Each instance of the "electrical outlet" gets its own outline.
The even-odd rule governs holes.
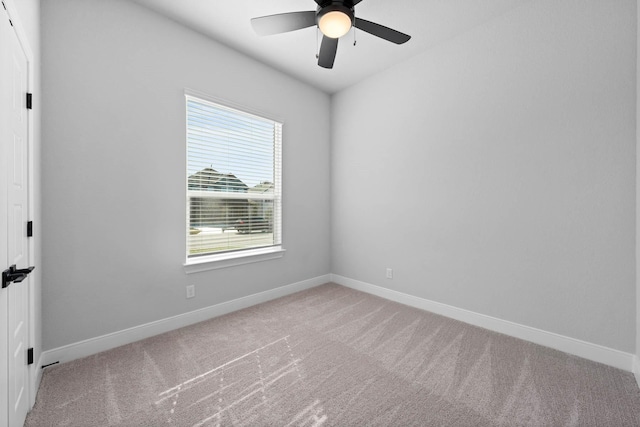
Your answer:
[[[195,297],[195,285],[187,285],[186,288],[186,298],[191,298]]]
[[[387,268],[386,271],[386,278],[388,279],[392,279],[393,277],[393,270],[391,268]]]

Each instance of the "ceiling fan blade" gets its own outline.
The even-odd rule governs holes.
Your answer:
[[[397,44],[402,44],[408,41],[411,37],[411,36],[373,22],[362,19],[356,17],[354,24],[355,27],[371,34]]]
[[[333,66],[337,50],[338,42],[339,38],[330,38],[326,36],[323,36],[318,59],[318,65],[324,68],[330,69],[334,67]]]
[[[255,32],[260,36],[270,35],[298,30],[316,25],[316,11],[302,11],[300,12],[293,12],[259,17],[251,19],[251,23]]]
[[[353,7],[354,6],[361,2],[363,0],[353,0],[352,5],[353,3]]]

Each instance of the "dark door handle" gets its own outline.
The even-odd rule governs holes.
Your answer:
[[[27,276],[35,267],[33,266],[23,269],[17,269],[16,265],[12,265],[6,270],[2,272],[2,288],[6,288],[12,283],[18,283],[23,281]]]

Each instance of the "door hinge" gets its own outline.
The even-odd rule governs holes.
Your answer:
[[[34,363],[34,350],[33,348],[29,348],[27,352],[27,365],[30,365]]]
[[[32,105],[33,97],[32,93],[27,93],[26,96],[26,108],[28,109],[32,109]]]
[[[33,237],[33,221],[28,221],[27,224],[27,237]]]

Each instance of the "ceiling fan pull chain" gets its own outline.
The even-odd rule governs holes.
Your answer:
[[[356,28],[354,25],[353,29],[353,33],[354,39],[353,46],[356,46],[357,41],[356,38]]]
[[[317,26],[316,37],[316,59],[319,59],[319,36],[318,31],[319,33],[319,29]]]

